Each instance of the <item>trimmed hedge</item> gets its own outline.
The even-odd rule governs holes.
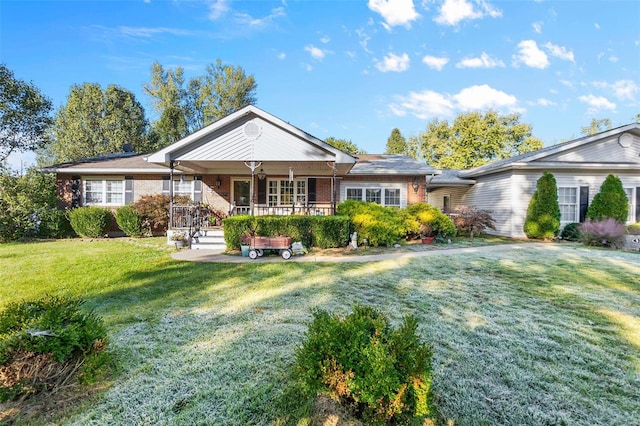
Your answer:
[[[145,233],[142,226],[143,219],[130,205],[126,205],[117,209],[115,217],[117,223],[119,227],[127,236],[136,237],[141,237]]]
[[[105,236],[110,228],[113,217],[111,211],[103,208],[86,206],[87,207],[81,207],[68,211],[68,215],[71,226],[76,233],[81,236],[87,238],[100,238]]]
[[[385,207],[375,203],[351,200],[347,200],[339,204],[336,211],[340,215],[348,216],[353,224],[358,235],[359,242],[367,239],[369,246],[390,246],[396,243],[404,237],[406,233],[405,227],[403,223],[398,209],[391,207]]]
[[[240,215],[227,218],[223,220],[225,242],[228,249],[240,249],[240,237],[244,235],[273,236],[281,235],[291,237],[293,241],[301,241],[304,246],[326,248],[341,247],[347,244],[349,233],[349,218],[341,216],[301,216],[297,215],[285,216],[262,216],[254,217],[246,215]]]
[[[407,234],[410,235],[415,232],[415,223],[417,222],[420,229],[429,229],[432,236],[436,236],[444,238],[450,237],[456,235],[456,229],[453,221],[438,208],[426,203],[417,203],[406,207],[405,224],[409,223],[412,225],[407,227]]]

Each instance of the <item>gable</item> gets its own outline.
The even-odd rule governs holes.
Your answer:
[[[568,150],[537,159],[532,162],[572,162],[595,163],[636,163],[640,164],[640,137],[635,136],[627,132],[604,139],[594,141],[583,145],[579,145]]]

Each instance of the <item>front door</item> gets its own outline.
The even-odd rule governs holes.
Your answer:
[[[233,192],[232,197],[234,204],[238,207],[250,207],[250,180],[233,180]]]

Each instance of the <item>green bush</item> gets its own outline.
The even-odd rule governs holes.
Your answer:
[[[352,200],[348,200],[339,204],[337,208],[337,214],[349,217],[357,232],[359,242],[367,238],[369,246],[390,246],[396,243],[403,238],[406,232],[398,209],[390,207],[384,207],[376,203],[365,202]]]
[[[624,190],[621,180],[616,176],[609,174],[601,186],[598,195],[597,193],[587,211],[586,218],[598,221],[608,218],[612,218],[621,223],[625,223],[628,216],[629,201]]]
[[[52,376],[59,382],[61,374],[74,374],[74,369],[64,368],[68,361],[77,360],[78,367],[85,359],[106,349],[107,336],[102,320],[93,312],[81,312],[82,301],[75,299],[48,296],[38,300],[9,303],[0,314],[0,366],[4,374],[0,376],[0,402],[53,386],[56,383],[46,383]],[[18,365],[25,362],[46,363],[40,366],[42,370],[59,370],[48,376],[33,368],[23,369]],[[14,358],[21,359],[17,364]]]
[[[407,207],[404,215],[404,220],[407,237],[410,238],[416,234],[416,222],[418,226],[418,234],[424,234],[424,236],[435,236],[445,238],[456,235],[456,229],[454,223],[448,216],[441,212],[438,208],[426,203],[417,203]]]
[[[38,223],[37,232],[36,236],[40,238],[53,238],[57,239],[70,237],[73,231],[66,212],[53,207],[51,208],[44,208],[37,211]]]
[[[353,312],[344,318],[319,309],[313,313],[313,320],[302,344],[295,352],[296,365],[295,370],[302,384],[303,391],[310,397],[327,392],[342,404],[352,409],[368,424],[385,424],[422,419],[433,414],[431,399],[432,350],[429,346],[421,342],[416,332],[418,320],[408,315],[397,329],[393,329],[384,315],[373,307],[355,306]]]
[[[580,223],[568,223],[563,229],[561,233],[561,239],[569,241],[579,241],[581,236],[580,233]]]
[[[225,242],[228,249],[236,249],[240,248],[240,236],[245,235],[276,236],[281,235],[291,237],[293,241],[300,241],[307,247],[313,247],[328,248],[345,246],[348,239],[349,219],[341,216],[303,216],[299,215],[283,216],[262,216],[254,217],[246,215],[240,215],[223,219]]]
[[[144,231],[142,227],[142,217],[128,204],[117,209],[115,217],[117,223],[119,227],[127,236],[136,237],[140,237],[144,235]]]
[[[545,171],[542,176],[538,179],[535,191],[530,201],[524,226],[524,231],[528,238],[550,239],[559,234],[561,214],[559,209],[557,187],[555,177],[550,173]]]
[[[640,235],[640,222],[636,222],[627,226],[627,228],[626,233],[630,235]]]
[[[100,238],[106,235],[111,225],[112,217],[113,217],[111,211],[107,209],[96,207],[86,206],[67,211],[71,226],[76,233],[81,236],[87,238]]]

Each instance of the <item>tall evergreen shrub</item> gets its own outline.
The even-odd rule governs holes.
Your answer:
[[[614,219],[620,223],[626,222],[628,215],[629,202],[623,188],[621,180],[616,176],[609,174],[601,186],[598,194],[596,194],[587,212],[587,218],[595,221],[602,220],[606,218],[610,218]]]
[[[524,230],[527,237],[532,238],[550,239],[557,235],[560,229],[560,223],[561,215],[559,207],[556,181],[554,175],[545,171],[542,176],[538,179],[535,191],[528,206],[527,214],[524,226]]]

